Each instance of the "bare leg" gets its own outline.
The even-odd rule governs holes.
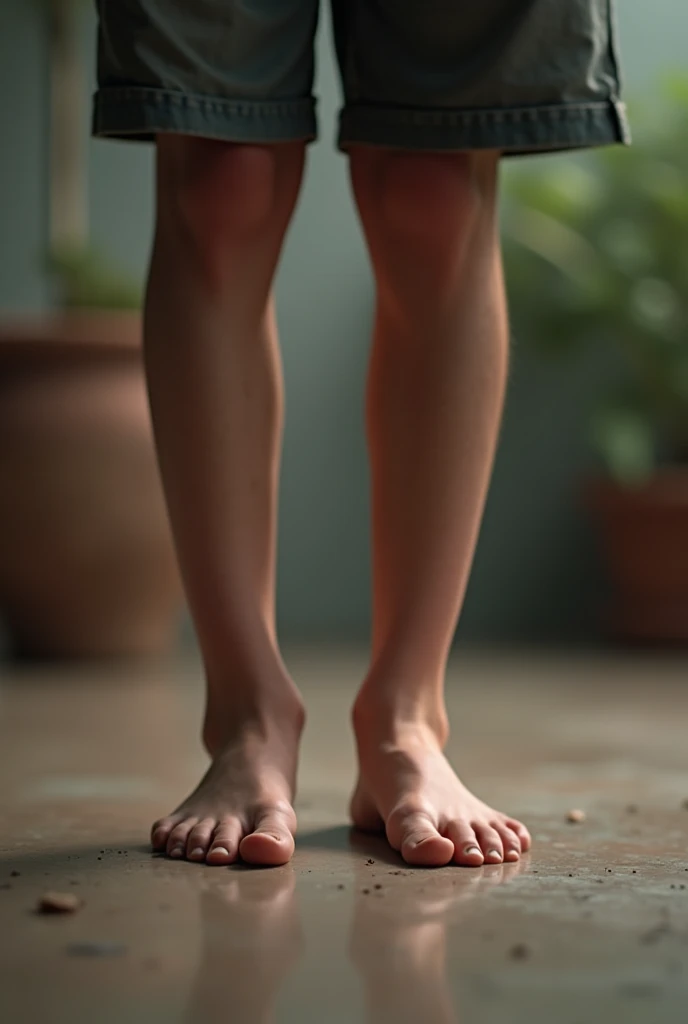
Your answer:
[[[361,774],[351,807],[354,822],[362,828],[385,827],[390,842],[411,863],[476,865],[517,859],[531,842],[524,825],[486,806],[464,789],[442,752],[449,733],[443,695],[446,662],[468,580],[492,466],[504,396],[508,353],[508,332],[496,214],[498,154],[433,155],[396,153],[359,147],[351,155],[353,185],[376,276],[378,301],[367,396],[367,428],[372,474],[374,577],[373,658],[353,711]]]
[[[158,139],[157,222],[145,312],[145,360],[159,460],[185,587],[201,646],[207,678],[207,703],[203,738],[213,763],[195,791],[172,814],[153,825],[152,845],[170,855],[226,865],[240,856],[255,863],[283,863],[292,855],[295,818],[292,808],[298,743],[304,718],[301,701],[280,656],[274,624],[276,519],[283,402],[282,376],[270,290],[283,239],[298,193],[304,159],[302,143],[257,148],[167,135]]]

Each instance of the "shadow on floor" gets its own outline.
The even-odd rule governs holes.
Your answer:
[[[328,828],[299,832],[296,839],[296,850],[302,849],[351,852],[373,858],[383,863],[396,866],[404,864],[402,859],[389,845],[384,836],[364,833],[347,826],[334,826]]]

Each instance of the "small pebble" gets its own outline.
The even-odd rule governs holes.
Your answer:
[[[580,809],[572,809],[567,813],[566,817],[568,822],[573,823],[580,823],[585,820],[586,816],[584,811]]]
[[[98,856],[97,859],[98,861],[102,861],[102,857],[100,856]]]
[[[37,911],[44,914],[67,913],[73,913],[81,906],[82,902],[74,893],[68,893],[50,892],[43,895],[39,901]]]
[[[568,877],[572,878],[573,877],[574,877],[572,873],[569,873]]]
[[[379,890],[383,889],[382,888],[382,886],[380,883],[376,883],[374,886],[374,889]]]
[[[608,869],[610,868],[606,869],[608,873],[612,873],[612,869]]]
[[[510,957],[513,959],[523,960],[530,956],[530,951],[527,945],[523,943],[518,943],[511,948],[510,953]]]
[[[635,874],[637,873],[635,868],[634,870],[633,868],[632,873]]]

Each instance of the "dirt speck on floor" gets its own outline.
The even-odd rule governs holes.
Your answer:
[[[509,951],[509,955],[512,959],[519,960],[527,959],[531,954],[529,947],[524,943],[516,943]]]
[[[365,895],[371,894],[370,893],[370,889],[368,888],[364,888],[360,891]]]
[[[374,889],[379,890],[380,890],[383,888],[381,884],[380,883],[376,883],[374,886]]]
[[[661,995],[661,987],[656,983],[640,981],[633,981],[620,984],[618,988],[619,994],[632,998],[652,998]]]
[[[40,898],[36,909],[38,913],[47,914],[74,913],[82,906],[82,902],[79,897],[72,893],[48,892]]]
[[[337,886],[338,891],[339,890],[343,890],[345,889],[345,885],[343,883],[339,883]]]
[[[21,872],[17,870],[12,870],[10,873],[10,877],[19,877],[21,874]]]
[[[663,921],[641,934],[640,939],[641,944],[646,945],[651,945],[659,942],[662,938],[671,933],[671,927],[668,922]]]
[[[67,951],[69,955],[77,956],[98,957],[120,955],[127,951],[127,947],[124,943],[109,941],[84,941],[86,942],[75,943],[68,946]]]
[[[366,862],[367,865],[373,865],[375,864],[375,860],[371,858],[369,858]]]
[[[568,811],[566,816],[566,820],[570,823],[582,823],[586,818],[585,812],[581,809],[574,808]]]

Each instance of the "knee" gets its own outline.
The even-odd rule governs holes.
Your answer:
[[[469,234],[483,211],[491,205],[494,194],[494,172],[496,157],[489,159],[470,153],[434,154],[386,151],[362,161],[354,180],[365,218],[376,235],[397,244],[412,243],[414,251],[424,258],[456,249]]]
[[[158,147],[158,224],[210,258],[229,252],[236,243],[244,244],[247,240],[271,229],[283,215],[285,191],[294,175],[285,164],[284,154],[275,152],[277,147],[228,143],[183,137],[160,139]]]

